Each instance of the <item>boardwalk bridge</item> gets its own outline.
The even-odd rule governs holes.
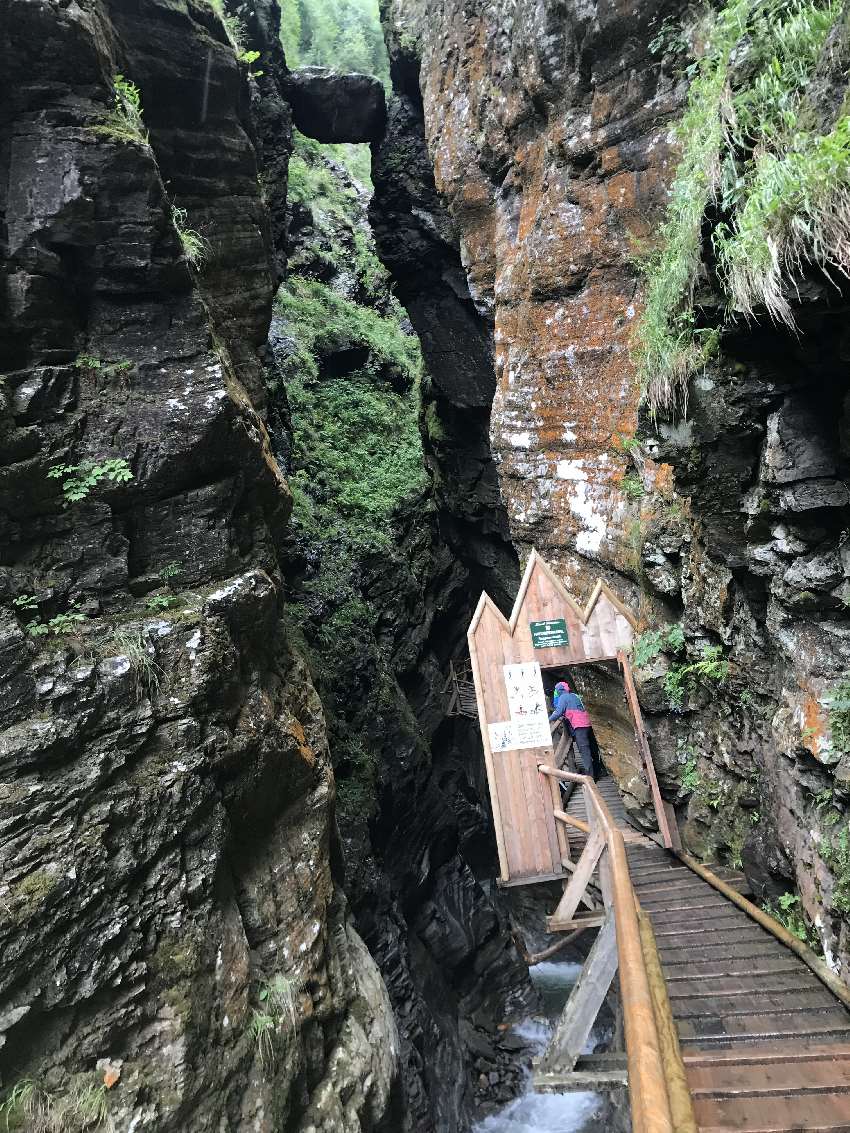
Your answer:
[[[628,1088],[634,1133],[776,1133],[799,1130],[850,1133],[850,991],[812,951],[740,892],[744,879],[733,871],[709,870],[681,850],[673,811],[660,795],[627,656],[636,624],[633,613],[601,582],[582,611],[544,561],[532,552],[510,620],[483,594],[469,630],[470,657],[494,819],[502,886],[561,880],[564,890],[546,925],[550,933],[596,932],[589,955],[534,1076],[537,1090]],[[620,792],[611,777],[597,783],[570,770],[572,739],[548,724],[543,679],[588,662],[618,665],[634,726],[636,751],[655,811],[657,832],[646,834],[630,826]],[[584,1053],[595,1018],[616,977],[619,984],[624,1052]]]

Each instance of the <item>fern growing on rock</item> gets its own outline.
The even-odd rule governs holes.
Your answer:
[[[118,142],[148,145],[148,134],[145,128],[139,88],[131,81],[119,73],[114,76],[113,83],[114,96],[112,109],[92,129],[96,133]]]

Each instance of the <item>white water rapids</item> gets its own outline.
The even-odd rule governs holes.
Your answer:
[[[599,1095],[592,1093],[545,1094],[532,1091],[530,1080],[527,1091],[498,1112],[488,1117],[474,1126],[471,1133],[577,1133],[586,1128],[602,1104]],[[530,968],[530,975],[541,997],[546,1015],[552,1022],[530,1019],[516,1026],[513,1032],[527,1042],[536,1054],[542,1053],[554,1028],[554,1024],[581,969],[580,964],[544,962]]]

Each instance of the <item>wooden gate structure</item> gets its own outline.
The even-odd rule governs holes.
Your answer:
[[[650,785],[664,845],[672,844],[667,815],[658,789],[626,655],[631,646],[637,623],[636,616],[601,579],[597,583],[585,608],[581,609],[546,562],[532,549],[510,619],[506,619],[486,592],[482,595],[467,634],[498,849],[502,886],[564,879],[573,870],[568,831],[555,815],[560,808],[559,787],[537,771],[540,763],[556,763],[541,674],[543,669],[618,660],[624,672],[625,690],[634,721],[638,748]]]
[[[470,654],[496,831],[502,884],[510,885],[564,878],[563,893],[546,927],[553,933],[598,932],[545,1053],[536,1063],[535,1089],[555,1091],[628,1087],[632,1130],[641,1133],[850,1133],[850,991],[823,960],[739,891],[746,880],[734,870],[722,877],[682,852],[675,834],[675,821],[661,800],[626,652],[637,624],[631,611],[600,581],[583,612],[540,556],[532,552],[510,620],[483,594],[468,632]],[[651,838],[630,827],[617,785],[609,777],[597,784],[564,768],[568,737],[550,732],[540,669],[615,659],[619,661],[640,755],[655,804],[660,836]],[[625,1053],[584,1054],[593,1023],[615,977],[619,983]]]

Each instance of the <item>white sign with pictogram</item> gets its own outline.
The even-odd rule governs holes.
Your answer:
[[[513,733],[512,747],[523,748],[548,747],[552,742],[540,667],[538,662],[503,665],[503,671],[506,685],[508,705]]]

